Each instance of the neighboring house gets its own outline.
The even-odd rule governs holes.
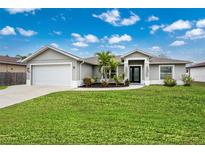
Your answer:
[[[188,66],[187,67],[188,74],[195,80],[193,81],[205,82],[205,62],[200,62],[202,63],[198,63],[192,64]]]
[[[97,57],[92,57],[84,59],[69,53],[57,48],[49,46],[45,46],[34,53],[22,61],[27,63],[27,85],[56,85],[76,87],[82,84],[82,79],[89,76],[91,77],[96,76],[99,78],[101,78],[98,67],[98,61]],[[130,82],[148,85],[151,84],[163,84],[163,79],[168,75],[177,80],[177,84],[184,84],[181,80],[181,76],[186,73],[185,65],[190,62],[187,61],[164,58],[157,57],[139,50],[136,50],[122,56],[116,56],[116,59],[121,63],[118,67],[117,70],[112,72],[112,75],[118,75],[124,73],[125,78],[129,79]]]
[[[0,56],[0,72],[26,72],[26,65],[19,62],[19,59],[14,57],[4,56]]]

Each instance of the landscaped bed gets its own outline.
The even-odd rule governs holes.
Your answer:
[[[19,104],[5,108],[0,109],[0,144],[205,144],[205,85],[199,83],[190,87],[180,86],[171,87],[157,86],[150,86],[136,90],[112,91],[85,91],[87,92],[68,91],[55,93],[44,96]]]
[[[94,83],[89,86],[84,85],[79,87],[88,88],[108,88],[121,87],[127,87],[130,85],[126,85],[122,83],[121,83],[117,85],[114,83],[110,83],[105,87],[104,85],[103,87],[101,83]]]

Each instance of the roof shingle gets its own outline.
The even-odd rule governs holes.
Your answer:
[[[26,65],[17,61],[19,60],[19,59],[15,57],[4,56],[0,56],[0,63],[7,64],[21,65]]]
[[[198,63],[192,64],[186,67],[189,68],[202,67],[205,67],[205,62],[200,62],[202,63]]]

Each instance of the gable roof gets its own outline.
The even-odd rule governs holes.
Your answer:
[[[76,60],[82,61],[83,60],[79,57],[65,51],[61,49],[53,47],[54,46],[45,46],[41,48],[37,51],[35,52],[34,53],[23,60],[22,61],[22,62],[26,62],[32,59],[42,53],[48,49],[52,49],[52,50],[62,54],[66,56],[70,57]]]
[[[3,64],[7,64],[20,65],[26,65],[24,64],[20,62],[19,63],[19,59],[15,57],[4,56],[0,56],[0,63]]]
[[[205,62],[201,62],[199,63],[195,63],[188,66],[186,67],[188,68],[192,68],[201,67],[205,67]]]
[[[123,58],[132,54],[136,52],[140,53],[149,57],[153,57],[154,55],[151,54],[138,49],[134,50],[123,55],[122,54],[122,58]]]
[[[84,61],[87,63],[94,65],[98,65],[98,57],[97,56],[93,56],[93,57],[84,58]],[[121,56],[119,55],[117,56],[115,56],[116,61],[119,62],[123,62],[121,60]]]
[[[187,64],[192,62],[189,61],[181,60],[168,58],[160,57],[151,57],[150,60],[150,64]]]

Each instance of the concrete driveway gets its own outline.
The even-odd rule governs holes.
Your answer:
[[[60,91],[71,90],[71,88],[69,87],[50,86],[34,86],[20,85],[16,85],[14,86],[10,86],[7,88],[3,90],[0,90],[0,108],[2,108],[15,104],[20,103],[24,101],[28,100],[41,96],[54,92]]]

